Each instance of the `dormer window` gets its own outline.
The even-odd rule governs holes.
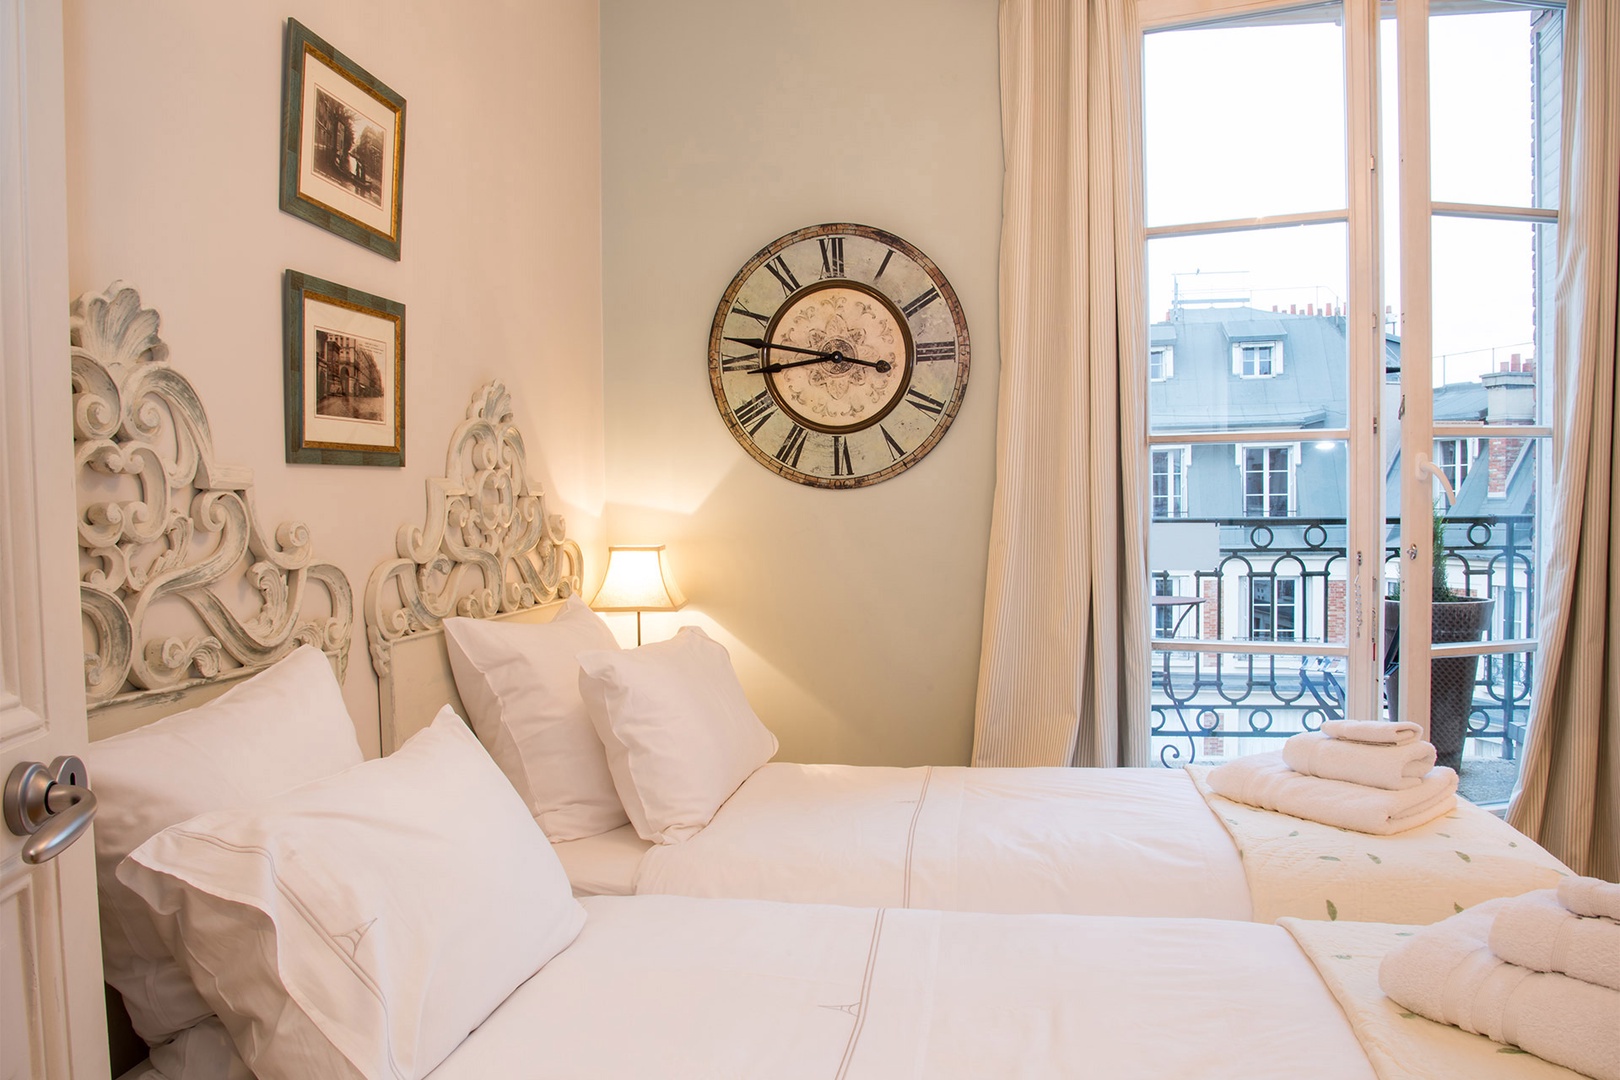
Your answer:
[[[1167,345],[1159,345],[1150,347],[1149,366],[1149,380],[1155,382],[1168,380],[1173,377],[1174,367],[1174,353],[1173,346]]]
[[[1268,378],[1281,374],[1283,369],[1283,357],[1282,342],[1278,340],[1235,341],[1232,346],[1233,374],[1245,378]]]

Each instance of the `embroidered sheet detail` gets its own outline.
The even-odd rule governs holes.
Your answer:
[[[924,772],[923,781],[908,831],[904,868],[904,878],[902,894],[902,906],[907,908],[911,906],[912,879],[917,830],[933,774],[933,766],[926,766]]]
[[[887,909],[877,909],[859,998],[855,1006],[855,1021],[842,1059],[835,1080],[845,1080],[852,1063],[864,1025],[871,988]]]

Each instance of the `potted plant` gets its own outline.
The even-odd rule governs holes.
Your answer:
[[[1459,769],[1478,671],[1478,656],[1436,658],[1431,661],[1430,739],[1437,751],[1437,764]],[[1436,503],[1433,515],[1433,567],[1431,597],[1431,642],[1452,643],[1481,640],[1489,624],[1495,600],[1454,592],[1447,581],[1444,538],[1447,521]],[[1399,706],[1399,634],[1400,618],[1399,583],[1384,604],[1385,689],[1392,720]]]

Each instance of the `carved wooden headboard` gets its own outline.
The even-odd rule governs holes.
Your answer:
[[[545,514],[544,494],[531,479],[522,436],[514,423],[510,395],[501,382],[491,382],[474,393],[464,421],[452,432],[443,476],[427,479],[425,524],[402,524],[396,536],[396,556],[380,563],[369,576],[364,605],[371,659],[379,681],[382,750],[386,754],[430,722],[445,703],[464,715],[443,642],[442,620],[451,616],[548,621],[562,600],[581,589],[583,564],[579,545],[566,537],[563,517]]]
[[[354,618],[350,582],[336,566],[314,562],[308,527],[286,520],[267,536],[254,509],[251,470],[216,461],[208,417],[191,383],[170,365],[157,311],[143,307],[135,288],[116,282],[103,294],[86,294],[73,303],[71,319],[72,373],[82,608],[85,630],[85,682],[92,738],[104,738],[208,699],[307,643],[327,653],[342,681]]]

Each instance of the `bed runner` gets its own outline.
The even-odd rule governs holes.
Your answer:
[[[1435,1077],[1466,1077],[1470,1080],[1581,1080],[1581,1075],[1523,1051],[1407,1011],[1384,995],[1378,985],[1378,968],[1384,954],[1414,932],[1411,927],[1380,923],[1333,924],[1285,918],[1280,923],[1296,940],[1339,1003],[1380,1080],[1430,1080]]]
[[[1460,799],[1451,814],[1393,836],[1373,836],[1249,806],[1216,795],[1207,784],[1208,767],[1188,765],[1186,771],[1241,853],[1255,920],[1269,922],[1285,916],[1316,920],[1428,924],[1486,900],[1555,886],[1570,871],[1552,855],[1490,813]]]

